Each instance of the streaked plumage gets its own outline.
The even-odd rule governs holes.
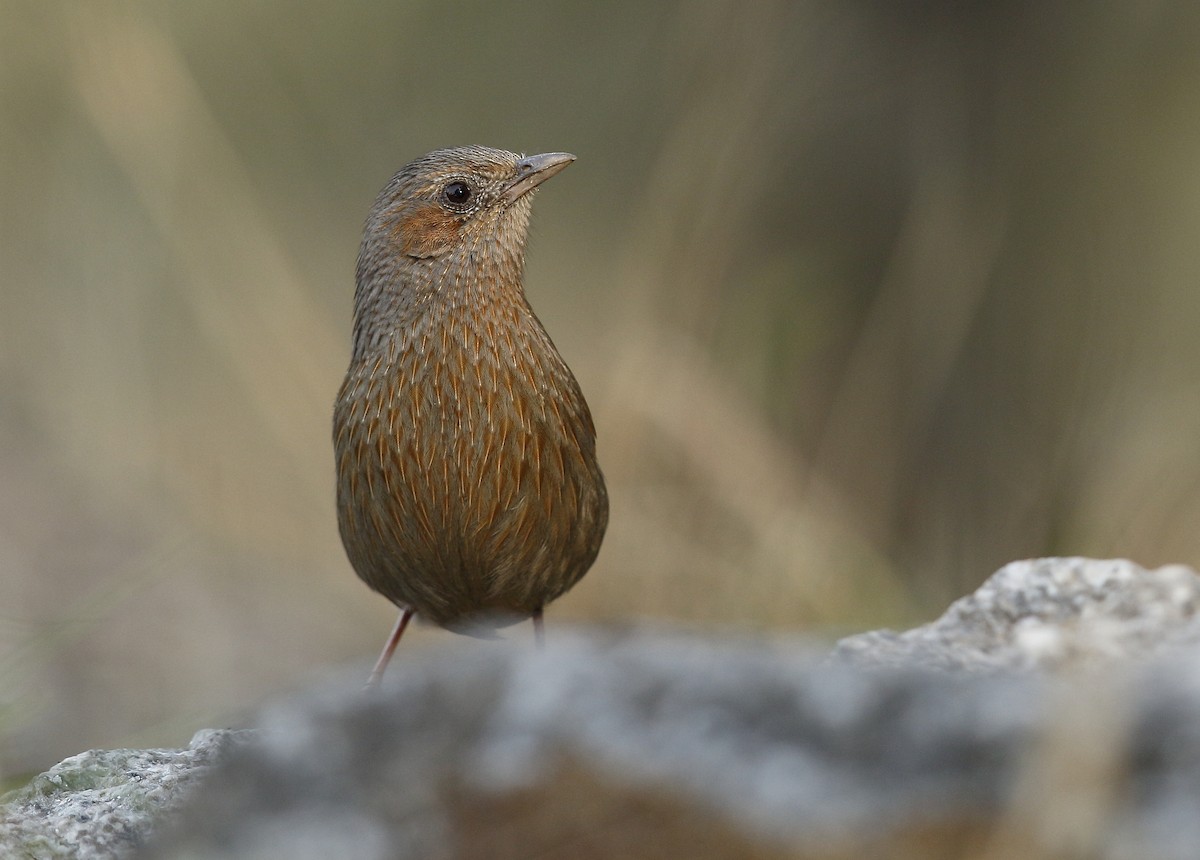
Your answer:
[[[455,629],[486,628],[533,616],[576,583],[595,560],[607,522],[607,496],[596,458],[594,425],[579,386],[525,299],[523,288],[524,249],[534,187],[574,159],[558,153],[528,158],[495,149],[470,147],[433,152],[402,169],[382,191],[367,221],[357,267],[352,360],[335,404],[334,425],[340,534],[353,567],[370,587],[429,621]]]

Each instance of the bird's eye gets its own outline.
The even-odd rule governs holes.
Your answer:
[[[448,204],[458,207],[465,205],[470,199],[472,195],[472,191],[468,184],[462,181],[454,181],[447,184],[442,191],[442,197]]]

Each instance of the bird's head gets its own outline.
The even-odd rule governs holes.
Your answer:
[[[412,162],[398,172],[380,194],[367,224],[367,235],[383,241],[390,253],[418,259],[437,257],[483,243],[497,251],[520,254],[528,224],[532,192],[541,183],[566,167],[576,158],[569,153],[547,153],[528,157],[492,148],[473,146],[434,151]]]

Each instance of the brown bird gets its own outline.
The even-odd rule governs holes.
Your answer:
[[[381,192],[367,220],[357,263],[352,358],[335,404],[334,423],[339,528],[346,552],[360,579],[400,607],[400,615],[367,684],[377,683],[413,614],[449,629],[479,635],[529,617],[541,644],[543,607],[573,586],[594,563],[608,522],[607,492],[596,458],[594,424],[580,388],[526,299],[523,286],[524,252],[534,189],[575,160],[567,152],[528,156],[474,146],[434,151],[402,168]]]

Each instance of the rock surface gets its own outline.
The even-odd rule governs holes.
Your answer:
[[[196,734],[186,749],[94,750],[70,757],[32,780],[29,785],[5,795],[0,810],[0,853],[1,857],[72,858],[105,858],[129,856],[142,844],[157,822],[181,805],[188,789],[205,776],[213,764],[252,733],[204,730]]]
[[[877,631],[850,637],[839,642],[835,655],[865,665],[921,666],[970,671],[1050,669],[1104,665],[1114,660],[1143,657],[1185,644],[1200,644],[1200,623],[1195,615],[1200,604],[1200,578],[1193,569],[1177,564],[1149,571],[1127,560],[1097,560],[1082,558],[1045,558],[1009,563],[987,580],[976,592],[953,603],[939,620],[906,632]]]
[[[253,734],[202,733],[188,750],[88,754],[68,760],[0,804],[0,856],[178,858],[608,858],[1006,857],[1193,858],[1200,851],[1200,640],[1195,619],[1200,577],[1182,566],[1146,571],[1126,561],[1047,559],[1010,564],[934,623],[905,633],[875,632],[842,640],[832,657],[801,643],[715,640],[683,635],[558,630],[545,653],[469,641],[429,657],[397,662],[383,690],[363,696],[357,675],[264,711]]]

